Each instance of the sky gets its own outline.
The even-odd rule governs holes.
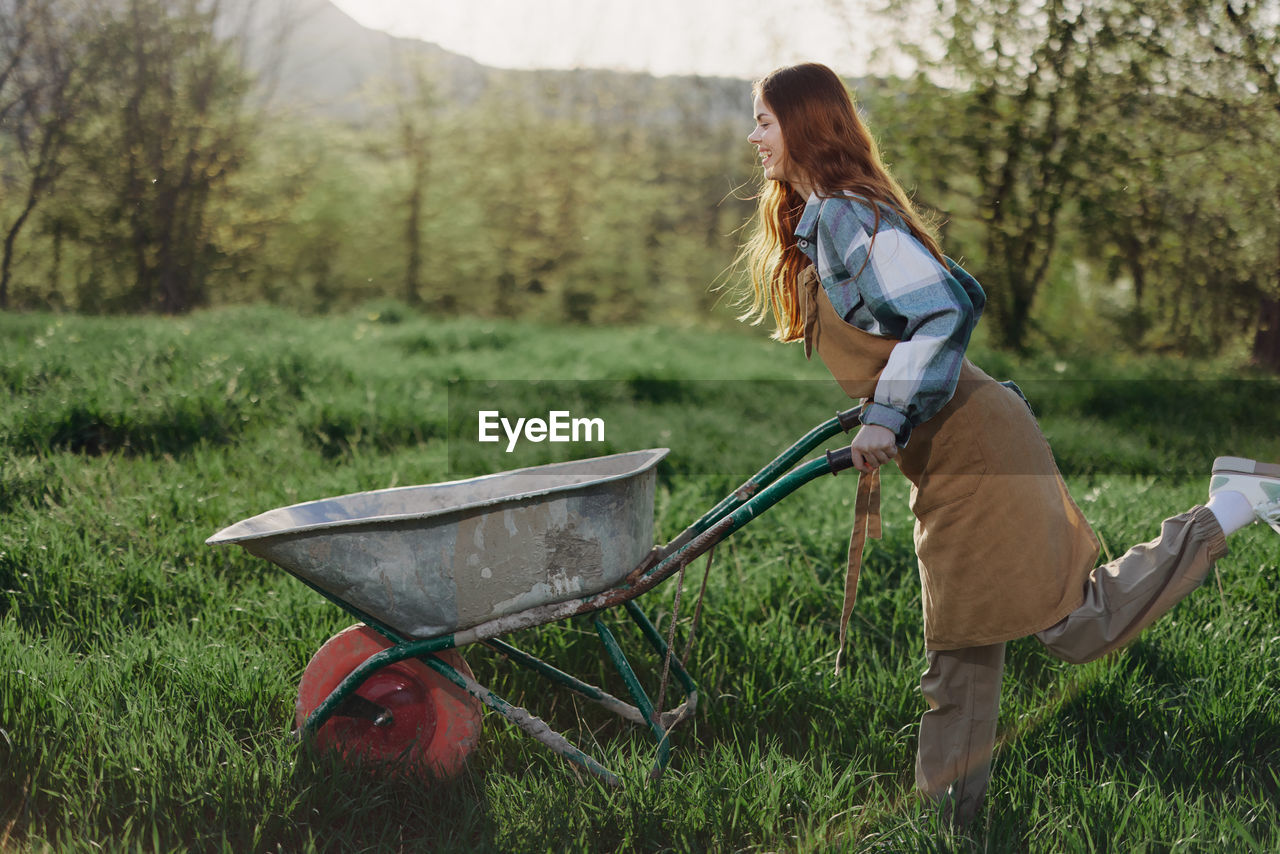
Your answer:
[[[854,12],[860,0],[792,0],[783,4],[757,0],[507,0],[331,0],[361,24],[398,35],[420,38],[492,66],[515,68],[560,68],[591,67],[648,72],[656,75],[695,74],[755,79],[779,65],[808,60],[824,62],[844,76],[860,76],[871,68],[867,39],[858,35],[867,22]]]

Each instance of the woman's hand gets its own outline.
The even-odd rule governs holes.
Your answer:
[[[851,446],[854,467],[863,472],[868,473],[887,463],[898,454],[898,449],[895,434],[887,428],[873,424],[863,424],[852,441]]]

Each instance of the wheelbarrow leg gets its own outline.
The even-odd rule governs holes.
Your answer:
[[[514,706],[490,690],[462,674],[445,662],[433,657],[423,657],[422,661],[442,676],[460,687],[528,734],[566,759],[582,767],[602,780],[610,786],[616,788],[622,786],[619,778],[591,757],[576,747],[542,720],[520,707]]]
[[[666,658],[669,649],[665,640],[634,600],[628,600],[624,605],[629,614],[659,657]],[[697,702],[697,687],[696,683],[677,658],[671,657],[671,671],[680,683],[686,697],[686,703],[681,705],[684,710],[672,721],[665,723],[668,729],[684,718],[692,714]]]
[[[505,656],[513,662],[535,672],[556,684],[597,703],[606,709],[631,722],[642,725],[647,722],[637,707],[630,705],[599,688],[576,678],[541,660],[520,650],[508,643],[495,638],[482,642],[487,646]]]
[[[650,773],[650,779],[658,779],[669,760],[670,746],[666,730],[662,725],[651,702],[630,665],[615,637],[605,624],[598,617],[594,622],[595,627],[608,654],[615,667],[623,679],[637,706],[643,715],[657,743],[657,757]]]

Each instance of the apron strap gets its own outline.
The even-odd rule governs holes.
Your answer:
[[[859,473],[855,504],[854,524],[850,539],[836,662],[836,675],[840,673],[850,617],[854,606],[864,547],[867,539],[881,539],[880,494],[879,469],[874,469],[869,473]],[[809,265],[799,276],[797,291],[804,317],[804,345],[806,358],[810,358],[812,350],[818,346],[819,327],[818,323],[820,279],[815,268]]]
[[[879,468],[867,473],[860,473],[856,492],[854,526],[850,538],[843,604],[835,669],[837,677],[840,672],[846,640],[848,623],[854,606],[864,546],[867,539],[881,539],[880,496]]]
[[[820,280],[813,266],[808,266],[799,274],[798,290],[801,303],[801,308],[804,315],[804,348],[806,359],[811,358],[812,351],[817,346],[818,336],[817,320],[818,316],[818,294],[817,290],[820,285]]]

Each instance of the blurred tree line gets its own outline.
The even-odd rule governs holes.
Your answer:
[[[899,38],[917,60],[919,73],[892,95],[894,108],[881,111],[880,132],[899,149],[901,167],[916,183],[920,199],[948,217],[947,244],[968,254],[989,294],[988,315],[1000,344],[1020,350],[1040,340],[1097,342],[1119,335],[1122,344],[1202,356],[1247,341],[1257,361],[1280,370],[1280,2],[1264,0],[886,0],[887,21],[934,23],[927,34],[905,30]]]
[[[519,89],[491,85],[460,99],[438,84],[431,62],[388,41],[385,74],[362,94],[367,107],[354,119],[296,110],[269,98],[238,33],[215,35],[230,9],[245,5],[214,0],[0,0],[0,308],[52,307],[91,312],[184,312],[200,306],[262,299],[315,312],[387,296],[435,312],[520,316],[549,321],[700,320],[720,297],[710,289],[735,254],[733,232],[749,214],[749,204],[734,196],[735,185],[752,174],[741,109],[732,122],[678,109],[666,124],[628,122],[608,96],[563,92],[580,74],[531,75]]]
[[[692,78],[647,91],[639,109],[623,75],[516,73],[465,95],[418,52],[390,48],[381,82],[364,92],[370,108],[356,120],[285,109],[271,95],[270,62],[250,62],[247,34],[225,26],[228,0],[0,0],[0,309],[41,307],[93,312],[182,312],[206,305],[262,299],[314,312],[387,296],[433,312],[525,317],[550,322],[700,321],[710,316],[751,206],[748,85],[728,87],[741,115],[672,93],[707,85]],[[859,99],[897,174],[942,221],[945,246],[978,276],[990,294],[988,321],[998,343],[1012,348],[1129,346],[1201,355],[1249,346],[1258,360],[1280,371],[1280,0],[888,0],[884,21],[913,22],[896,40],[913,51],[920,71],[910,79],[857,82]]]

